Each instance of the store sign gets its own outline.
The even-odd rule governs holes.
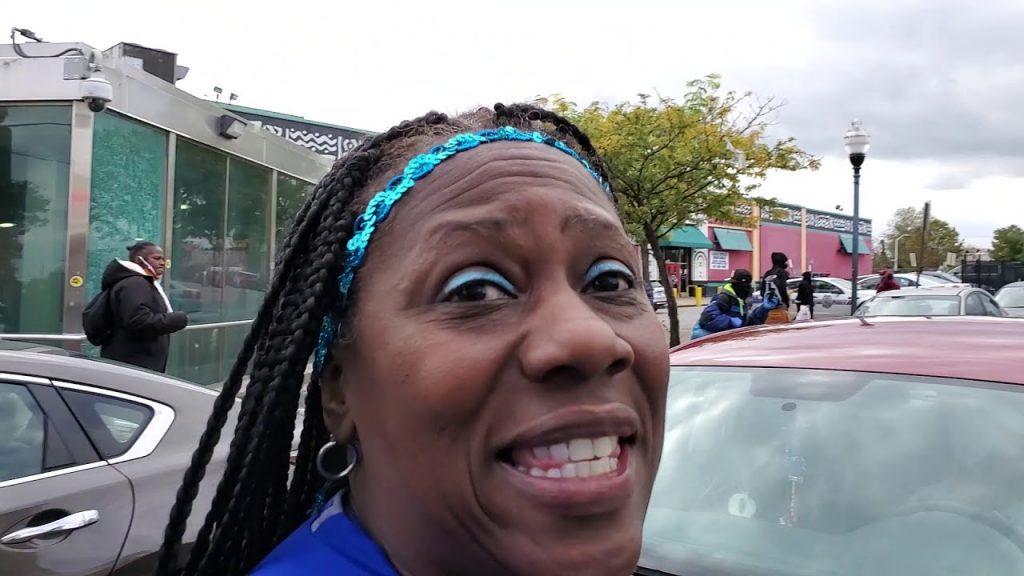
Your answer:
[[[853,233],[853,219],[844,215],[815,211],[808,208],[806,225],[810,229],[844,233]],[[802,210],[797,207],[783,205],[777,207],[764,209],[762,219],[766,222],[794,225],[799,226],[803,223]],[[859,228],[861,234],[869,236],[873,233],[871,220],[861,219]]]
[[[286,120],[248,113],[234,112],[250,120],[260,122],[264,129],[289,141],[304,147],[333,160],[339,158],[356,147],[363,141],[371,136],[371,134],[297,121]]]
[[[729,270],[729,256],[728,252],[722,251],[710,251],[710,264],[709,268],[712,270]]]

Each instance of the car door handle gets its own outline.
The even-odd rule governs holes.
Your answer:
[[[88,510],[69,515],[52,522],[39,526],[28,527],[8,534],[0,538],[0,544],[9,545],[23,543],[42,536],[54,535],[79,529],[90,525],[98,521],[99,513],[95,510]]]

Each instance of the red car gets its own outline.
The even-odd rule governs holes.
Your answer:
[[[1024,322],[1015,319],[949,317],[860,319],[794,324],[732,331],[690,342],[673,351],[663,456],[645,527],[643,556],[637,574],[766,575],[1024,575]]]

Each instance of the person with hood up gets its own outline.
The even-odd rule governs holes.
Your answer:
[[[796,301],[798,314],[801,308],[806,307],[809,309],[809,316],[812,320],[814,316],[814,291],[811,272],[805,271],[802,275],[802,279],[797,288],[797,297]]]
[[[111,334],[101,348],[101,357],[160,372],[165,371],[169,352],[170,334],[184,329],[188,322],[185,312],[174,312],[159,280],[165,269],[165,259],[161,248],[151,242],[139,242],[128,248],[130,261],[114,259],[103,272],[101,289],[109,292],[109,310],[111,325]]]
[[[752,285],[752,274],[746,269],[737,269],[727,281],[723,289],[712,298],[691,331],[691,340],[715,333],[743,327],[764,324],[770,311],[778,306],[779,302],[774,298],[769,298],[761,305],[747,313],[748,303],[753,292]]]
[[[890,271],[886,270],[881,273],[881,279],[876,288],[876,293],[877,293],[895,290],[900,290],[901,286],[895,281],[893,273]]]
[[[760,295],[764,298],[766,294],[767,282],[773,282],[777,289],[783,309],[788,310],[790,306],[790,298],[788,293],[787,284],[789,277],[787,270],[788,268],[789,260],[786,254],[781,252],[773,252],[771,255],[772,267],[769,271],[765,273],[761,280],[760,289]]]

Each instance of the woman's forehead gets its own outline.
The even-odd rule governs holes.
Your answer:
[[[432,214],[441,215],[447,211],[502,203],[528,188],[549,190],[553,200],[563,200],[568,204],[577,204],[581,199],[617,219],[614,207],[606,192],[588,171],[575,159],[551,147],[532,143],[502,142],[491,144],[461,153],[435,168],[433,172],[416,185],[396,208],[395,219],[419,221]]]

